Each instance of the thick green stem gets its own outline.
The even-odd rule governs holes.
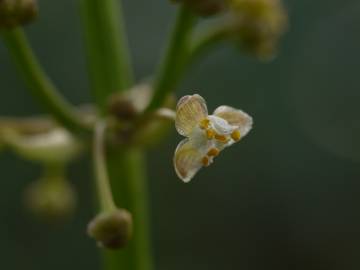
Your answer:
[[[122,16],[121,7],[118,0],[80,0],[84,28],[84,32],[87,50],[89,74],[92,85],[93,95],[96,102],[100,110],[103,111],[111,94],[117,91],[121,91],[132,85],[133,78],[124,25],[122,21]]]
[[[116,152],[110,153],[108,160],[108,165],[114,197],[116,205],[120,206],[127,209],[132,213],[134,225],[134,231],[133,238],[125,249],[118,251],[105,251],[105,264],[107,270],[151,270],[153,266],[151,251],[149,227],[149,216],[148,211],[149,205],[147,185],[145,174],[145,164],[144,153],[138,149],[125,149],[121,152]]]
[[[60,94],[54,85],[44,72],[34,54],[22,30],[20,29],[3,31],[2,35],[6,45],[8,48],[18,69],[23,76],[32,93],[42,104],[59,122],[72,131],[78,131],[87,128],[76,113],[74,109]]]
[[[94,97],[100,110],[104,113],[109,98],[114,92],[124,90],[130,87],[133,82],[124,28],[121,18],[120,6],[118,6],[118,0],[80,0],[82,11],[88,55],[88,62]],[[104,262],[106,270],[150,270],[152,266],[148,218],[147,191],[145,179],[143,153],[136,149],[117,149],[108,154],[108,170],[115,203],[119,207],[128,209],[133,217],[134,227],[133,238],[125,249],[118,251],[104,251]]]
[[[173,91],[182,75],[184,66],[187,60],[189,49],[192,31],[196,22],[196,16],[187,7],[183,6],[179,10],[174,28],[171,35],[166,53],[164,58],[160,64],[154,83],[154,95],[146,111],[147,113],[155,110],[161,106],[169,93]]]

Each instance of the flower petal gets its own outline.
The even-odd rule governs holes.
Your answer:
[[[214,115],[210,115],[209,117],[211,125],[211,126],[218,135],[228,135],[236,129],[237,127],[230,124],[224,119],[220,117]]]
[[[220,106],[214,111],[214,115],[220,117],[224,119],[231,125],[236,126],[239,130],[241,134],[242,138],[244,136],[251,130],[253,122],[252,117],[250,116],[246,113],[241,110],[236,109],[232,107],[223,105],[224,106]]]
[[[183,139],[178,145],[176,149],[173,161],[176,172],[179,178],[185,182],[189,182],[194,176],[202,166],[201,160],[203,156],[198,149],[194,148],[192,144],[189,139]]]
[[[200,95],[194,94],[196,95],[188,95],[181,98],[177,104],[176,113],[175,125],[178,133],[184,136],[189,136],[195,126],[199,124],[200,121],[207,117],[208,113],[206,103],[204,99]]]

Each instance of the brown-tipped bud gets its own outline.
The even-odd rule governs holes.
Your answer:
[[[183,3],[189,7],[193,12],[201,16],[210,16],[218,14],[225,10],[227,0],[173,0],[176,2]]]
[[[287,28],[287,14],[280,0],[230,0],[230,12],[232,16],[233,23],[230,35],[237,40],[242,47],[249,52],[254,54],[261,58],[270,58],[275,53],[278,41]]]
[[[28,208],[37,216],[45,220],[52,221],[57,221],[69,217],[73,212],[75,208],[76,202],[76,196],[74,190],[72,186],[66,179],[53,177],[55,178],[50,179],[44,178],[33,182],[26,191],[25,196],[25,203]]]
[[[34,20],[38,13],[38,9],[36,0],[0,0],[0,28],[12,28],[17,26],[26,24]]]
[[[114,116],[114,117],[120,121],[131,121],[136,117],[138,113],[135,106],[133,102],[128,96],[124,95],[118,95],[118,94],[111,97],[109,102],[108,109],[109,113]]]
[[[87,231],[89,236],[95,239],[100,247],[111,249],[116,249],[123,248],[127,244],[131,237],[132,233],[132,219],[131,215],[127,210],[123,209],[117,209],[111,212],[104,212],[99,214],[88,224]]]

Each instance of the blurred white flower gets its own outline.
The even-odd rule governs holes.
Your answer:
[[[178,133],[188,138],[181,141],[176,148],[173,162],[177,175],[185,182],[189,182],[199,170],[200,168],[208,166],[212,163],[214,158],[225,148],[233,144],[241,139],[250,131],[253,122],[251,117],[243,111],[227,106],[221,106],[216,109],[212,115],[208,115],[208,112],[205,100],[199,95],[195,94],[182,97],[177,104],[175,124]]]

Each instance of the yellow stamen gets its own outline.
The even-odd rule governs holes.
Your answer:
[[[225,143],[229,141],[229,138],[227,136],[218,134],[215,134],[215,139],[221,142]]]
[[[236,130],[231,133],[231,138],[235,141],[239,141],[241,138],[241,134],[239,130]]]
[[[209,140],[213,139],[216,135],[214,131],[211,129],[207,129],[206,131],[206,135]]]
[[[220,151],[216,148],[212,148],[208,151],[207,155],[209,156],[213,156],[214,157],[218,155],[219,155]]]
[[[204,167],[209,166],[209,158],[206,156],[205,155],[202,159],[202,162],[203,166],[206,166]]]
[[[204,118],[204,119],[200,121],[199,126],[201,129],[208,129],[208,128],[210,124],[210,120],[206,118]]]

